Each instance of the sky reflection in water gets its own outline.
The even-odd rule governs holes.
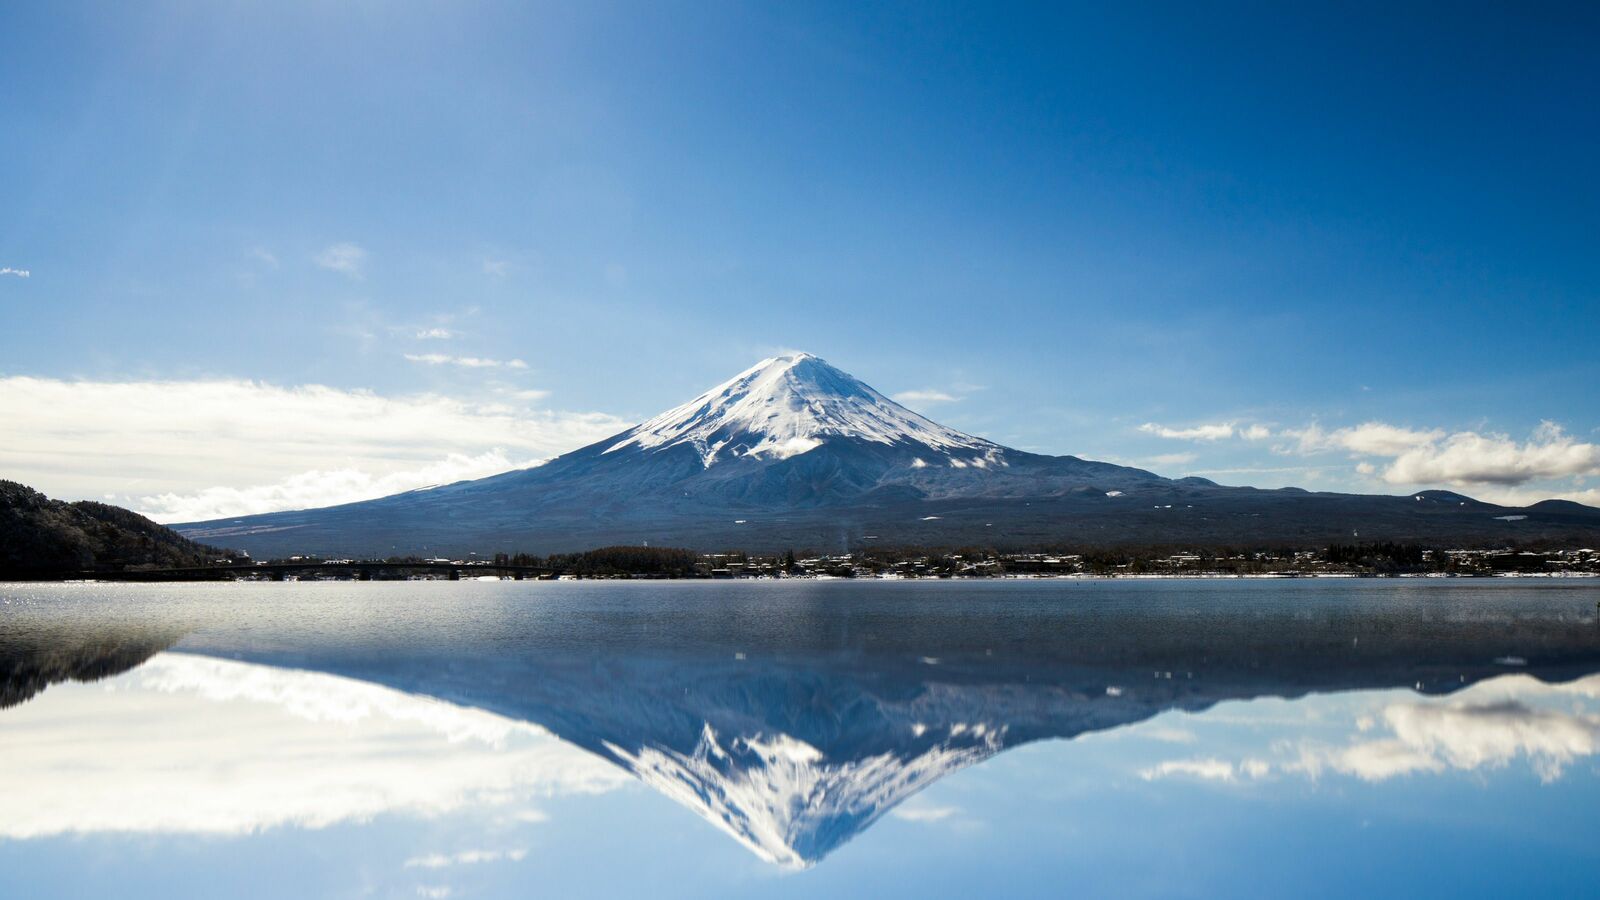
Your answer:
[[[755,889],[774,894],[1260,894],[1584,892],[1596,861],[1600,656],[1590,591],[1581,587],[1232,585],[766,586],[740,594],[724,586],[306,586],[215,593],[182,588],[2,587],[8,708],[0,716],[0,873],[9,894],[496,896],[538,893],[687,895]]]

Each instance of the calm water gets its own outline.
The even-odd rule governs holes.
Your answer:
[[[1220,581],[1215,582],[335,583],[204,585],[0,585],[0,896],[701,896],[755,891],[767,896],[1596,896],[1600,891],[1600,582]]]

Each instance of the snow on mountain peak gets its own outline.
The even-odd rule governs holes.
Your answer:
[[[693,751],[686,753],[668,747],[645,745],[633,752],[612,742],[604,742],[606,752],[645,783],[692,810],[764,860],[792,869],[808,868],[910,796],[951,773],[984,760],[1001,751],[1005,729],[984,726],[952,728],[948,737],[906,754],[888,751],[856,759],[831,759],[814,746],[786,734],[723,736],[707,722]]]
[[[632,447],[651,449],[687,444],[695,447],[707,468],[720,458],[744,457],[784,459],[814,450],[831,437],[847,437],[888,445],[914,443],[939,453],[976,452],[985,462],[996,460],[1002,448],[990,442],[946,428],[898,404],[852,376],[809,353],[797,353],[768,358],[687,403],[663,413],[624,433],[605,453]]]

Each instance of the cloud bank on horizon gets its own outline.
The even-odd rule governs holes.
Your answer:
[[[1507,434],[1466,430],[1451,432],[1438,428],[1421,430],[1374,421],[1328,430],[1316,422],[1301,428],[1272,429],[1259,423],[1243,426],[1227,423],[1171,428],[1147,422],[1138,430],[1168,439],[1207,442],[1236,438],[1251,441],[1282,440],[1272,446],[1273,454],[1308,457],[1344,452],[1352,462],[1349,472],[1365,481],[1388,488],[1416,489],[1441,485],[1465,489],[1478,498],[1509,505],[1524,505],[1544,499],[1567,499],[1600,506],[1600,488],[1586,488],[1589,479],[1600,477],[1600,444],[1575,439],[1560,424],[1545,420],[1522,443]],[[1188,461],[1199,457],[1187,453]]]
[[[637,422],[608,413],[554,411],[531,405],[545,400],[545,392],[503,385],[470,402],[435,393],[389,397],[316,385],[290,388],[245,381],[99,382],[0,377],[0,418],[15,425],[15,438],[0,448],[0,464],[10,476],[55,494],[115,501],[164,522],[184,522],[348,503],[527,467],[612,435]],[[1236,443],[1261,461],[1342,459],[1322,468],[1279,466],[1281,475],[1338,469],[1368,492],[1401,493],[1437,485],[1458,488],[1480,499],[1516,506],[1553,498],[1600,505],[1600,489],[1584,487],[1587,479],[1600,477],[1600,444],[1577,440],[1556,423],[1544,421],[1525,442],[1503,434],[1407,428],[1374,421],[1330,430],[1317,423],[1295,429],[1231,422],[1172,427],[1145,422],[1133,431],[1191,445],[1196,450],[1150,454],[1139,460],[1164,475],[1206,474],[1205,455],[1222,442]],[[924,392],[911,390],[896,396],[907,403]]]
[[[520,468],[621,430],[628,423],[607,414],[552,411],[528,406],[525,391],[507,389],[467,401],[432,393],[392,397],[315,385],[287,388],[257,382],[224,380],[107,382],[0,377],[0,419],[8,423],[13,437],[0,445],[0,472],[55,495],[108,500],[166,523],[346,503]]]

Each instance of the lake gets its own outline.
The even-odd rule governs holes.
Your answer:
[[[0,584],[0,894],[10,897],[151,896],[309,897],[850,896],[1594,896],[1600,888],[1600,580],[1358,580],[249,583],[172,585]]]

